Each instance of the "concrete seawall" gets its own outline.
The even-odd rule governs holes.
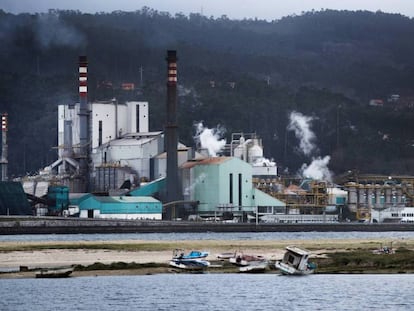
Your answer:
[[[334,231],[338,232],[353,231],[369,231],[373,232],[392,231],[414,231],[414,224],[381,224],[347,223],[307,224],[269,224],[241,223],[190,222],[186,221],[149,221],[117,220],[88,219],[70,218],[43,217],[32,217],[0,216],[0,235],[13,234],[62,234],[85,233],[150,233],[154,232],[161,233],[186,232],[305,232],[314,231],[323,232]]]

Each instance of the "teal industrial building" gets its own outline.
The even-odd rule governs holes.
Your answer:
[[[284,212],[286,204],[277,199],[272,197],[253,187],[252,178],[252,167],[249,163],[234,157],[211,157],[199,160],[189,161],[181,166],[184,200],[189,201],[199,201],[197,215],[201,217],[215,217],[225,215],[230,215],[239,219],[244,216],[258,213],[262,215],[273,213],[277,211]]]
[[[79,216],[82,218],[93,218],[116,219],[135,219],[162,220],[162,202],[151,197],[141,196],[131,197],[133,196],[90,196],[86,196],[79,204]]]

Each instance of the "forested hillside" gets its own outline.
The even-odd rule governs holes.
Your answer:
[[[162,130],[165,117],[166,93],[166,50],[176,48],[178,57],[179,93],[179,136],[183,143],[193,147],[194,123],[202,120],[210,129],[219,125],[225,128],[228,143],[232,132],[256,132],[263,140],[266,157],[273,158],[281,168],[293,173],[317,156],[330,156],[329,168],[336,174],[355,169],[364,172],[383,174],[414,174],[414,21],[401,15],[368,12],[332,11],[311,12],[270,22],[259,20],[231,20],[224,16],[214,19],[197,14],[173,16],[147,8],[138,11],[89,14],[73,11],[51,11],[46,14],[27,14],[13,15],[0,11],[0,112],[9,114],[9,174],[16,176],[36,171],[57,159],[57,104],[78,101],[78,55],[87,55],[89,62],[89,100],[127,97],[150,102],[150,130]],[[298,138],[288,129],[289,115],[293,110],[311,118],[311,129],[316,137],[313,143],[317,146],[311,154],[305,155],[300,151]],[[134,92],[126,94],[120,90],[120,84],[131,81],[140,87]],[[375,105],[369,105],[371,99],[376,99]]]

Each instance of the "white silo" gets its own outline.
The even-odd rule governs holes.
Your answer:
[[[242,135],[239,140],[239,144],[234,148],[234,152],[232,153],[235,155],[233,156],[245,161],[246,161],[246,155],[247,151],[245,138]]]
[[[252,139],[252,145],[249,147],[248,152],[248,162],[252,164],[253,163],[257,160],[263,158],[263,149],[261,145],[260,140],[256,138]]]

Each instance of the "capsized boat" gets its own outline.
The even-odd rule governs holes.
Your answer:
[[[275,266],[282,274],[287,275],[305,275],[310,274],[314,272],[316,268],[315,264],[308,261],[310,254],[308,250],[304,249],[294,246],[287,246],[286,251],[281,261],[276,261]]]
[[[71,273],[72,273],[74,269],[72,268],[57,268],[55,269],[42,269],[36,272],[35,275],[36,278],[62,278],[69,277]]]

